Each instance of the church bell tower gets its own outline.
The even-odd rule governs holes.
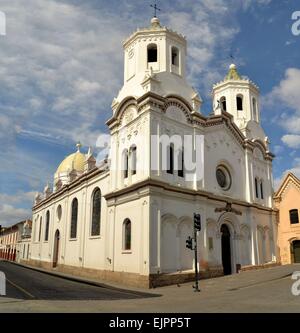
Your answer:
[[[213,100],[214,112],[216,115],[221,114],[224,112],[230,113],[233,117],[235,123],[247,138],[252,139],[259,139],[264,142],[266,139],[265,134],[260,124],[259,90],[258,86],[246,77],[240,75],[235,64],[231,64],[228,72],[223,81],[218,83],[213,86]]]
[[[127,97],[133,97],[137,99],[146,93],[151,92],[164,97],[171,95],[177,95],[188,101],[195,111],[199,111],[201,104],[201,99],[195,90],[186,81],[186,60],[187,46],[186,39],[183,35],[173,31],[161,25],[158,17],[152,17],[150,27],[139,29],[135,32],[127,39],[123,42],[124,54],[124,84],[118,95],[114,100],[112,106],[113,110],[116,110],[119,104]]]

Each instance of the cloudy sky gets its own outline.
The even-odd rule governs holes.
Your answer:
[[[36,191],[42,191],[47,181],[52,182],[54,172],[62,159],[74,151],[76,142],[81,141],[85,148],[89,145],[94,145],[99,134],[108,132],[104,123],[111,115],[110,103],[121,87],[123,76],[122,41],[138,27],[148,26],[152,15],[149,0],[0,0],[0,11],[5,12],[7,20],[7,35],[0,38],[0,225],[7,225],[30,216],[33,198]],[[294,36],[291,31],[293,11],[300,10],[299,0],[160,0],[161,11],[160,15],[161,23],[186,35],[188,42],[188,67],[189,79],[204,99],[203,113],[208,114],[211,110],[210,92],[212,84],[224,76],[233,54],[241,74],[248,76],[259,85],[261,91],[262,117],[263,125],[271,141],[272,150],[277,156],[274,162],[274,176],[276,185],[287,170],[292,170],[300,177],[300,36]]]

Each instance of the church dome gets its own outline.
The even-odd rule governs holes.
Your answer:
[[[80,172],[84,172],[85,154],[81,153],[80,150],[81,145],[77,143],[77,148],[78,148],[77,152],[74,153],[68,156],[62,161],[57,169],[56,174],[62,173],[73,170]]]

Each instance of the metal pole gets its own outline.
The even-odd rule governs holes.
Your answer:
[[[195,284],[194,288],[195,290],[193,291],[197,292],[201,292],[200,291],[198,284],[198,267],[197,250],[197,231],[195,227],[195,224],[194,226],[194,238],[195,244],[194,248],[195,262]]]

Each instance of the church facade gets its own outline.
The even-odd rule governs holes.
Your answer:
[[[272,161],[274,156],[269,150],[269,142],[260,124],[259,89],[253,82],[239,74],[236,66],[232,64],[224,80],[213,86],[213,113],[206,117],[201,114],[201,96],[187,83],[185,70],[187,45],[185,37],[161,25],[157,18],[152,18],[149,28],[139,29],[124,42],[124,85],[112,104],[112,115],[107,124],[111,137],[108,157],[98,165],[90,149],[87,154],[81,153],[79,144],[76,152],[62,161],[55,174],[53,188],[46,186],[43,194],[37,194],[33,210],[33,228],[29,264],[59,271],[137,286],[152,287],[191,279],[193,267],[197,263],[202,277],[236,273],[240,270],[258,266],[275,264],[277,260],[277,228],[276,213],[272,205]],[[198,263],[194,262],[192,251],[186,248],[186,239],[193,234],[193,212],[201,214],[202,229],[198,234]],[[189,138],[190,147],[176,145],[171,140],[166,147],[152,137]],[[192,157],[201,154],[200,166],[187,170],[185,166],[186,152],[192,145]],[[203,138],[200,147],[196,145],[197,137]],[[201,177],[197,176],[197,167],[201,167]]]

